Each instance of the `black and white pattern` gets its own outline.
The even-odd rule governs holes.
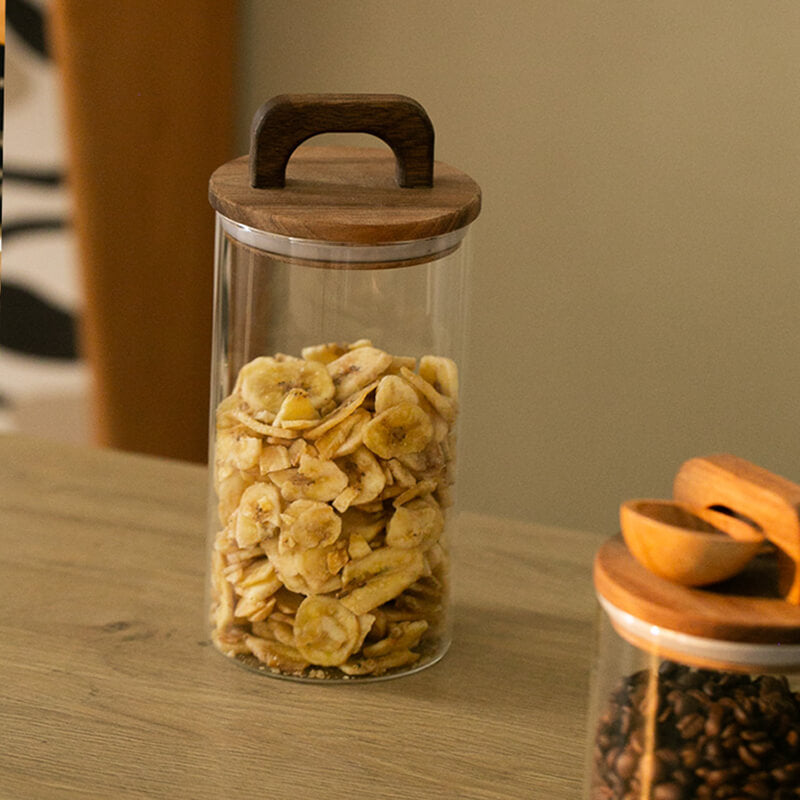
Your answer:
[[[81,303],[74,237],[70,223],[70,205],[64,179],[64,137],[58,79],[45,36],[48,0],[6,0],[5,118],[2,223],[3,247],[0,307],[0,428],[83,442],[86,437],[87,368],[79,352],[77,329]]]

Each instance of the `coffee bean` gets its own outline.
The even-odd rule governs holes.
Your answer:
[[[787,785],[796,786],[800,778],[800,763],[795,763],[786,765],[773,769],[771,772],[772,777],[781,785]]]
[[[656,677],[644,669],[622,680],[610,697],[608,709],[600,718],[594,749],[595,781],[591,800],[673,800],[800,800],[800,694],[792,692],[785,678],[773,676],[750,677],[746,675],[696,670],[670,662],[663,662]]]
[[[678,722],[676,726],[683,739],[693,739],[704,729],[705,721],[702,715],[698,713],[694,713],[684,717]]]
[[[740,703],[733,706],[733,713],[736,720],[740,725],[746,725],[752,716],[748,711],[744,703]]]
[[[637,755],[630,750],[625,750],[616,758],[615,766],[617,773],[623,780],[627,780],[631,778],[635,772],[638,765],[639,759]]]
[[[774,749],[773,742],[766,740],[765,740],[751,742],[748,746],[750,751],[760,758],[767,754],[769,752]]]
[[[753,770],[760,768],[761,764],[760,760],[752,753],[746,745],[742,744],[737,749],[737,753],[741,761]]]
[[[720,734],[725,713],[725,708],[718,703],[714,703],[709,707],[708,716],[706,720],[704,729],[706,734],[711,737],[715,737]]]
[[[767,731],[761,730],[743,730],[740,735],[743,740],[749,743],[767,739],[769,735]]]
[[[653,788],[652,795],[653,800],[686,800],[687,796],[683,787],[675,782],[668,782],[658,784]]]
[[[754,782],[750,780],[741,788],[745,795],[754,800],[771,800],[771,790],[768,784],[764,782]]]

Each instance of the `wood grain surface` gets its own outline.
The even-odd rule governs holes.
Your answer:
[[[444,661],[418,674],[371,685],[307,686],[250,674],[208,647],[203,621],[206,475],[202,467],[142,456],[79,448],[14,437],[0,437],[0,533],[3,555],[0,571],[0,797],[16,800],[265,797],[289,800],[353,798],[572,799],[581,795],[585,717],[594,610],[590,576],[592,553],[599,541],[592,534],[464,515],[456,550],[455,641]]]
[[[281,189],[255,189],[250,186],[249,158],[245,156],[226,163],[214,171],[209,184],[209,200],[214,208],[229,219],[274,234],[321,241],[370,245],[423,239],[441,235],[467,226],[479,215],[481,204],[481,189],[468,175],[442,162],[434,162],[434,183],[432,188],[398,188],[395,177],[396,159],[390,150],[366,147],[338,147],[305,145],[295,151],[286,167],[286,187]]]
[[[755,523],[779,550],[781,593],[791,603],[800,607],[800,485],[729,453],[691,459],[682,465],[675,478],[673,492],[675,498],[699,508],[704,508],[721,506]]]
[[[425,109],[416,101],[403,95],[351,94],[298,94],[273,97],[259,108],[253,120],[250,153],[250,183],[255,188],[279,188],[285,186],[285,169],[290,156],[302,142],[315,135],[328,132],[362,132],[374,135],[390,146],[397,160],[397,182],[400,187],[431,187],[433,179],[434,131]]]

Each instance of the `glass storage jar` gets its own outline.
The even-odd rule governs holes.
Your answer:
[[[397,95],[286,95],[265,103],[254,118],[250,155],[221,166],[210,179],[210,200],[216,211],[215,310],[211,388],[209,556],[209,606],[213,644],[226,655],[262,673],[300,680],[374,680],[414,671],[439,660],[449,646],[449,547],[455,520],[455,478],[459,377],[463,360],[468,258],[465,235],[480,209],[480,189],[470,177],[433,159],[433,128],[418,103]],[[297,145],[323,132],[367,132],[382,138],[392,149]]]
[[[800,488],[730,455],[688,461],[680,470],[675,484],[675,502],[703,514],[707,508],[718,509],[764,534],[764,545],[742,570],[725,580],[703,586],[679,584],[662,563],[647,566],[632,554],[639,551],[636,537],[644,534],[634,525],[600,547],[595,559],[594,582],[601,609],[590,706],[586,797],[592,800],[723,800],[783,800],[800,797],[800,607],[797,603],[796,547],[800,542],[797,512]],[[660,557],[668,562],[669,537],[682,535],[663,526],[654,535]],[[687,572],[686,562],[677,569]]]

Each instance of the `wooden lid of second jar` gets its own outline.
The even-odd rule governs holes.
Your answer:
[[[621,535],[608,540],[599,550],[594,561],[594,581],[597,594],[617,633],[643,650],[697,666],[748,671],[759,669],[800,672],[800,486],[738,457],[724,453],[690,459],[681,466],[674,480],[673,501],[629,501],[620,507]]]
[[[598,595],[620,610],[646,623],[691,636],[734,642],[761,644],[800,644],[800,607],[787,602],[779,596],[757,596],[764,586],[776,583],[772,565],[765,559],[756,558],[747,570],[726,582],[709,587],[697,588],[686,587],[660,577],[644,567],[631,554],[621,536],[616,536],[603,544],[596,555],[594,565],[594,583]]]

